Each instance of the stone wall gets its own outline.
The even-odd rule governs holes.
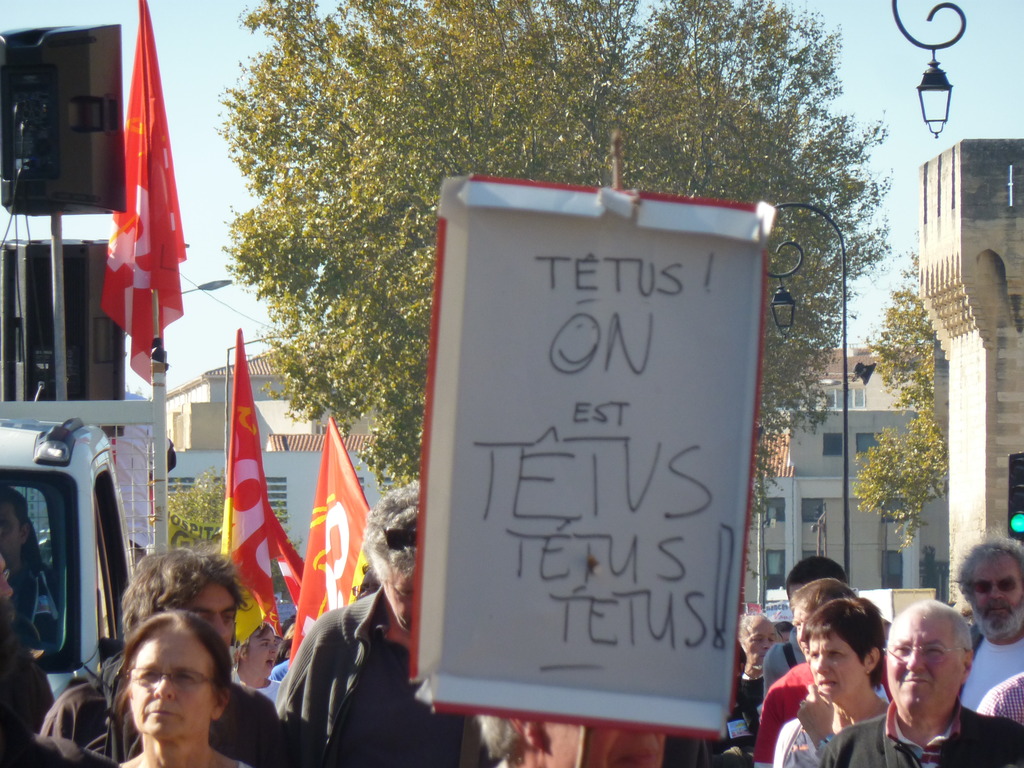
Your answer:
[[[949,497],[951,574],[954,578],[963,553],[990,531],[1006,534],[1008,453],[1024,450],[1024,294],[1024,225],[1019,212],[1024,200],[1024,140],[962,140],[920,168],[920,261],[922,294],[948,363],[948,411],[950,459]]]

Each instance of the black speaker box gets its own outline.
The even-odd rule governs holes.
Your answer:
[[[6,243],[0,251],[0,400],[55,400],[55,379],[50,243],[39,241]],[[125,384],[125,335],[100,307],[106,265],[106,241],[67,241],[63,247],[67,395],[69,400],[124,400]]]
[[[92,27],[62,27],[0,32],[0,203],[13,214],[39,215],[103,213],[125,209],[124,160],[120,25]]]

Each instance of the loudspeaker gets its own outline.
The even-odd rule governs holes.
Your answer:
[[[6,243],[0,254],[0,400],[54,400],[56,395],[53,353],[53,324],[50,243],[41,241]],[[64,243],[64,288],[68,400],[122,400],[125,392],[125,335],[100,308],[106,265],[107,241],[69,241]]]
[[[125,206],[120,25],[93,27],[64,27],[0,32],[0,203],[13,214],[37,215],[98,213],[124,210]]]

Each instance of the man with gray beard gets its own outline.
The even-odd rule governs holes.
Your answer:
[[[1007,679],[1024,671],[1024,548],[1016,541],[1001,537],[992,538],[973,547],[962,563],[958,579],[961,591],[972,608],[975,624],[981,635],[980,643],[976,645],[973,665],[961,694],[962,705],[976,710],[987,692]]]

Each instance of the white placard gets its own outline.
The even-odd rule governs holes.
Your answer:
[[[438,709],[529,713],[551,719],[652,724],[666,730],[710,735],[719,732],[729,707],[749,505],[763,316],[764,245],[774,212],[769,206],[721,203],[473,177],[445,181],[442,193],[435,317],[431,350],[424,460],[425,492],[418,565],[415,672],[426,679]]]

